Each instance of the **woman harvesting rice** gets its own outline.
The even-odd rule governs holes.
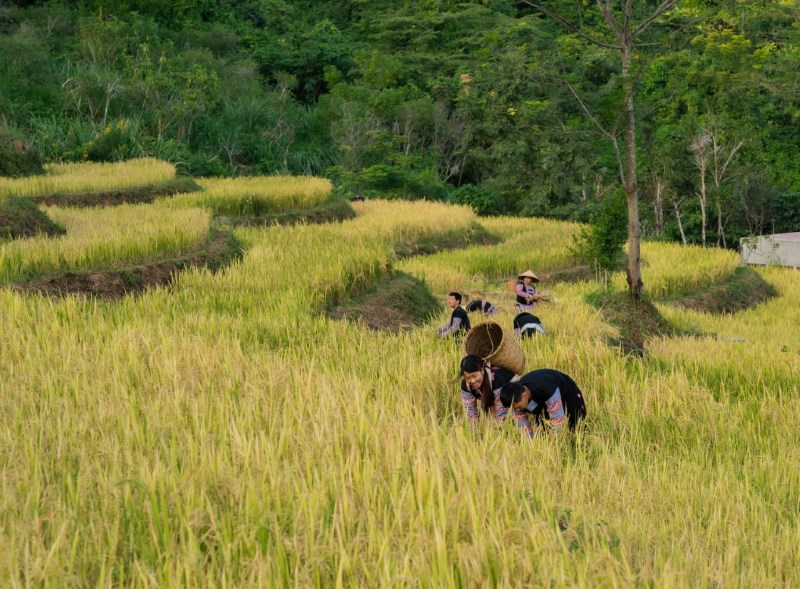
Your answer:
[[[509,370],[496,366],[492,366],[476,355],[470,354],[463,358],[460,365],[460,375],[463,379],[461,385],[460,391],[470,428],[474,430],[480,420],[479,400],[481,409],[485,415],[491,413],[496,421],[503,422],[509,411],[501,402],[499,396],[501,388],[511,382],[518,376]],[[528,419],[528,412],[511,409],[511,416],[517,425],[521,433],[529,437],[533,437],[533,431]],[[539,417],[543,409],[539,408]]]
[[[533,312],[536,303],[540,297],[533,282],[539,282],[539,278],[530,270],[527,270],[519,275],[517,284],[515,288],[516,300],[516,308],[518,312]]]
[[[535,422],[540,423],[542,419],[542,408],[546,413],[551,432],[558,433],[566,423],[571,431],[575,428],[579,421],[586,417],[586,409],[583,394],[571,377],[557,370],[551,369],[539,369],[528,373],[517,380],[506,382],[499,392],[499,402],[505,408],[535,416]]]

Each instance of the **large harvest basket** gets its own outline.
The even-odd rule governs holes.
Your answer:
[[[525,358],[521,348],[513,338],[506,336],[501,326],[493,321],[488,321],[475,325],[466,335],[463,342],[465,354],[474,354],[497,366],[504,368],[518,374],[522,373],[525,363]]]

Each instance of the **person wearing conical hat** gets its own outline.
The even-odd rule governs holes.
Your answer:
[[[518,282],[515,289],[516,297],[516,308],[518,313],[526,312],[531,313],[533,310],[537,301],[539,300],[539,296],[534,285],[535,282],[539,282],[539,279],[530,269],[518,275]]]

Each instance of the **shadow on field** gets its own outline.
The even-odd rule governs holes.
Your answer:
[[[189,268],[204,267],[217,271],[243,256],[243,246],[229,229],[212,228],[204,242],[194,250],[182,256],[164,260],[104,271],[71,272],[42,276],[13,285],[14,290],[57,296],[77,295],[90,296],[106,300],[115,300],[128,295],[141,293],[148,288],[170,284],[178,273]]]
[[[65,229],[51,220],[44,212],[39,209],[31,199],[20,197],[9,197],[4,202],[0,202],[0,241],[32,237],[39,235],[53,237],[66,234]]]
[[[600,310],[607,322],[619,329],[620,337],[609,341],[610,346],[621,348],[624,353],[637,356],[645,356],[645,339],[656,336],[688,336],[717,338],[716,334],[676,329],[665,320],[651,301],[645,297],[635,302],[627,292],[609,292],[597,291],[586,296],[587,302]],[[662,301],[667,304],[712,314],[726,314],[740,312],[756,306],[778,295],[776,289],[751,268],[741,265],[723,282],[677,297]]]
[[[347,201],[340,199],[331,199],[321,205],[314,207],[302,209],[296,209],[273,214],[249,217],[228,217],[227,220],[234,226],[245,226],[252,227],[276,225],[315,224],[333,223],[356,217],[356,213]]]
[[[669,304],[698,311],[716,314],[734,313],[754,307],[778,295],[776,288],[764,280],[758,272],[746,266],[740,266],[723,282],[703,289],[686,294],[678,298],[664,301]]]
[[[77,208],[99,206],[112,206],[133,203],[152,203],[156,197],[171,196],[176,194],[192,192],[201,190],[201,188],[191,177],[179,176],[176,178],[155,184],[143,186],[126,188],[110,191],[73,194],[60,194],[32,197],[31,200],[38,204],[50,206],[73,207]]]

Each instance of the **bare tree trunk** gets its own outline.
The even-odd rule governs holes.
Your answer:
[[[699,196],[701,211],[701,233],[702,245],[705,247],[706,243],[707,209],[707,197],[705,179],[704,175],[701,171],[701,187]]]
[[[680,203],[676,202],[673,202],[673,205],[677,222],[681,237],[683,245],[687,245],[687,241],[682,222],[682,219],[680,207]]]
[[[695,157],[695,162],[699,172],[700,178],[700,190],[698,196],[701,212],[701,236],[702,246],[706,245],[707,208],[708,202],[708,197],[706,181],[706,176],[709,158],[708,149],[709,136],[706,129],[701,129],[701,133],[694,137],[692,141],[691,148]]]
[[[726,243],[724,235],[724,227],[722,219],[722,210],[721,205],[720,196],[717,192],[715,202],[717,221],[717,240],[716,245],[726,247]]]
[[[660,236],[662,234],[664,227],[664,208],[663,185],[661,178],[656,178],[655,187],[655,192],[653,205],[655,218],[655,233]]]
[[[628,208],[628,253],[626,269],[627,281],[633,298],[638,300],[643,283],[641,279],[640,266],[640,230],[638,202],[638,190],[636,160],[635,131],[635,115],[633,95],[633,84],[630,71],[631,60],[630,47],[624,44],[622,52],[622,73],[624,90],[626,94],[625,104],[626,124],[625,128],[626,180],[625,188]]]

